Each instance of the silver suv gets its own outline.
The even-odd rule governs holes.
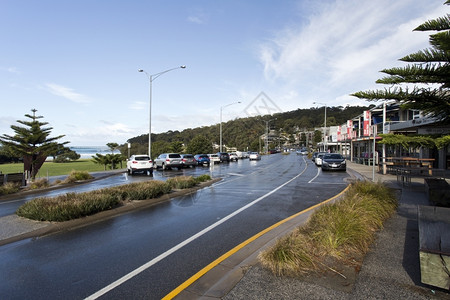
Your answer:
[[[173,168],[174,167],[179,168],[179,169],[183,166],[182,161],[181,155],[177,153],[164,153],[162,154],[161,154],[156,158],[154,162],[156,169],[161,168],[164,170]]]
[[[153,173],[153,163],[149,156],[147,155],[132,155],[127,161],[127,170],[128,174],[132,175],[136,173],[137,172],[147,173],[148,175],[152,175]]]

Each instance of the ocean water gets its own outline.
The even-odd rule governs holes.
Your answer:
[[[68,147],[72,150],[79,154],[81,159],[89,159],[96,155],[97,154],[103,154],[101,155],[111,154],[111,153],[110,149],[106,146],[78,146],[74,147]],[[116,154],[120,154],[120,151],[116,150],[112,153]]]

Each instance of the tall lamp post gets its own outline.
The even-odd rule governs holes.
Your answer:
[[[149,74],[145,71],[142,69],[138,69],[138,72],[142,72],[146,74],[149,80],[149,127],[148,154],[150,158],[151,159],[152,159],[151,152],[151,119],[152,113],[151,115],[152,107],[152,82],[160,76],[170,71],[178,69],[184,69],[187,67],[184,65],[178,67],[169,69],[158,73],[153,74]]]
[[[240,101],[236,101],[238,102],[234,102],[221,107],[220,108],[220,148],[219,148],[221,153],[222,151],[223,153],[222,136],[222,112],[223,108],[228,107],[228,106],[241,103]]]
[[[325,103],[317,102],[313,102],[313,104],[320,104],[324,105],[325,110],[324,125],[324,134],[323,141],[324,151],[326,151],[326,118],[327,120],[326,115],[327,104]]]
[[[266,155],[269,151],[268,148],[268,144],[269,128],[269,123],[272,121],[277,120],[277,118],[273,118],[275,119],[271,119],[267,121],[263,121],[266,123],[266,134],[265,141]]]

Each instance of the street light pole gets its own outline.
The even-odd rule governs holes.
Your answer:
[[[158,73],[153,74],[149,74],[145,71],[142,69],[138,69],[138,72],[142,72],[146,74],[149,80],[149,125],[148,152],[150,159],[152,159],[151,152],[151,131],[152,101],[152,82],[157,78],[167,72],[178,69],[183,69],[187,66],[183,65],[178,67],[169,69]]]
[[[265,141],[266,155],[268,152],[268,140],[269,130],[269,126],[268,126],[271,121],[277,120],[277,118],[273,118],[275,119],[271,119],[267,121],[265,121],[266,123],[266,134]]]
[[[219,148],[220,152],[223,152],[222,137],[222,112],[223,108],[227,107],[231,105],[241,103],[239,100],[238,102],[234,102],[221,107],[220,108],[220,146]]]
[[[325,103],[317,102],[313,102],[313,104],[320,104],[324,105],[325,111],[324,116],[325,114],[324,123],[324,134],[323,141],[324,151],[326,151],[326,122],[327,118],[326,115],[327,104]]]

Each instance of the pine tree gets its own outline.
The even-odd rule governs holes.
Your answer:
[[[47,122],[39,122],[38,119],[44,118],[41,116],[36,116],[37,109],[32,109],[33,115],[26,114],[25,117],[32,119],[32,121],[24,121],[18,120],[17,122],[25,126],[11,125],[11,129],[15,132],[14,136],[4,134],[0,137],[0,141],[9,151],[18,156],[23,157],[24,165],[24,172],[28,172],[32,179],[34,180],[36,175],[48,156],[55,154],[58,150],[60,146],[70,142],[65,142],[61,144],[56,143],[55,141],[65,136],[61,135],[56,137],[49,137],[52,127],[42,128],[48,124]]]
[[[414,29],[414,31],[439,31],[437,33],[430,35],[430,40],[431,47],[406,56],[399,60],[412,64],[402,68],[395,68],[385,69],[381,71],[389,76],[377,80],[376,83],[394,85],[395,87],[382,90],[361,92],[354,93],[353,96],[371,101],[384,100],[390,99],[399,101],[404,109],[415,109],[420,110],[446,123],[450,122],[450,51],[450,16],[448,13],[446,16],[428,21]],[[398,86],[402,84],[414,84],[413,88]],[[450,0],[447,0],[444,4],[449,5]]]

